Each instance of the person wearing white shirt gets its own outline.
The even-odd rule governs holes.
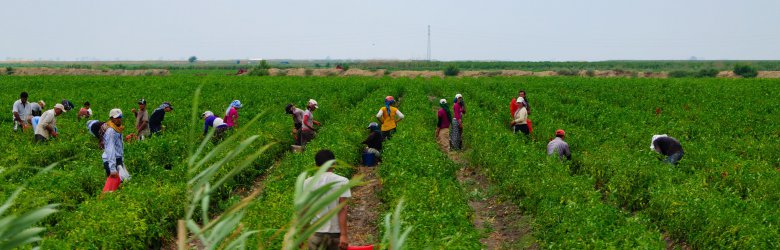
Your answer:
[[[331,203],[326,208],[319,212],[317,218],[319,218],[327,214],[332,210],[337,208],[339,204],[345,204],[338,213],[337,216],[333,216],[330,220],[323,224],[308,241],[308,245],[309,249],[326,249],[330,250],[345,249],[348,247],[348,235],[347,220],[348,208],[346,204],[347,199],[351,197],[351,193],[349,189],[341,194],[338,200]],[[308,178],[304,181],[304,190],[315,190],[330,183],[334,183],[330,190],[336,190],[350,181],[346,178],[334,173],[332,166],[316,183],[312,183],[313,176]],[[319,167],[331,160],[335,160],[334,154],[329,150],[320,150],[315,157],[315,162]]]

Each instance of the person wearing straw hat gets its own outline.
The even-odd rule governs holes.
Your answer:
[[[571,154],[568,143],[564,141],[565,135],[565,131],[561,129],[555,130],[555,138],[548,143],[547,148],[547,154],[551,156],[556,154],[562,161],[565,157],[566,160],[571,160]]]
[[[59,103],[54,105],[54,108],[45,112],[43,112],[35,129],[35,138],[34,138],[36,142],[43,142],[48,140],[52,137],[58,137],[56,126],[56,116],[58,116],[64,112],[66,112],[65,107]]]
[[[440,99],[439,104],[440,108],[437,112],[437,126],[435,132],[435,137],[437,142],[440,146],[445,152],[449,152],[452,143],[450,135],[450,131],[451,123],[453,121],[452,113],[447,103],[446,99]]]
[[[653,135],[651,143],[650,148],[660,154],[666,156],[666,159],[663,161],[672,165],[677,165],[684,155],[684,152],[680,142],[676,139],[665,134],[660,135]]]
[[[138,109],[131,109],[131,111],[134,115],[136,119],[135,118],[135,122],[136,135],[137,139],[142,140],[149,136],[151,133],[149,125],[149,114],[146,105],[147,103],[145,99],[141,99],[137,101]]]
[[[515,112],[514,117],[511,124],[513,128],[514,133],[521,132],[527,136],[530,132],[527,123],[527,115],[528,117],[527,111],[524,106],[524,99],[521,97],[517,97],[516,102],[519,108]]]
[[[163,130],[162,122],[164,118],[166,112],[172,112],[173,108],[170,102],[165,102],[158,107],[158,108],[153,111],[149,119],[149,129],[152,134],[157,134]]]
[[[305,146],[309,142],[316,136],[317,129],[313,126],[321,126],[321,123],[315,120],[314,119],[313,112],[319,108],[317,101],[313,99],[310,99],[307,104],[307,109],[304,113],[303,117],[301,133],[301,146]]]
[[[397,107],[397,103],[393,96],[387,96],[385,99],[385,106],[380,109],[376,116],[378,121],[381,126],[381,131],[384,139],[390,139],[396,131],[397,123],[404,119],[404,116]]]

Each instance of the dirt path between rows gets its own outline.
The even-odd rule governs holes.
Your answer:
[[[377,173],[377,167],[371,167],[357,166],[357,174],[363,175],[364,184],[353,189],[348,211],[348,227],[349,231],[350,245],[357,246],[362,246],[376,244],[381,241],[378,230],[379,214],[381,203],[377,195],[381,189],[381,185]]]
[[[464,157],[462,152],[449,152],[448,155],[451,160],[463,166],[457,173],[457,178],[469,197],[469,205],[474,211],[474,219],[473,223],[477,230],[487,235],[479,241],[488,249],[538,249],[539,247],[532,236],[531,231],[530,216],[524,215],[516,205],[500,196],[496,190],[491,189],[492,186],[486,176],[473,166],[469,164],[468,160]]]

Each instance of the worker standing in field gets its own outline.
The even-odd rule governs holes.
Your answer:
[[[295,140],[294,145],[302,146],[302,141],[301,132],[303,125],[303,118],[305,111],[301,110],[291,103],[284,108],[286,113],[292,116],[294,127],[292,131],[293,136]]]
[[[338,200],[329,204],[321,210],[315,220],[324,216],[342,204],[344,205],[333,217],[322,225],[308,240],[308,249],[325,249],[330,250],[347,249],[349,242],[347,221],[348,209],[347,201],[351,196],[351,191],[348,189],[340,194]],[[337,190],[348,183],[348,179],[333,172],[333,164],[315,184],[312,177],[307,178],[304,182],[304,190],[312,192],[323,186],[333,183],[331,187],[331,192]],[[320,150],[315,157],[315,164],[320,167],[335,159],[335,155],[329,150]]]
[[[308,102],[307,109],[303,115],[302,127],[301,132],[301,146],[305,146],[309,142],[316,136],[317,129],[314,128],[314,125],[321,126],[321,123],[315,120],[314,119],[313,112],[318,109],[318,104],[316,100],[310,99]]]
[[[462,117],[466,112],[465,103],[461,94],[456,94],[454,101],[453,108],[453,115],[450,132],[450,146],[451,150],[460,150],[462,147],[462,136],[463,130],[462,121]]]
[[[136,131],[136,136],[138,140],[142,140],[146,138],[151,134],[149,120],[149,116],[148,112],[146,108],[146,99],[140,99],[137,104],[138,104],[138,109],[131,109],[131,111],[134,115],[136,119],[135,127]]]
[[[149,119],[149,129],[152,134],[157,134],[162,131],[164,127],[162,124],[166,112],[172,112],[173,108],[170,102],[165,102],[158,107],[158,108],[153,111]]]
[[[527,111],[524,106],[524,98],[519,97],[515,100],[519,108],[516,110],[511,124],[513,128],[514,133],[521,132],[525,135],[529,135],[529,131],[527,123]]]
[[[517,98],[513,98],[510,104],[510,108],[511,116],[514,117],[515,112],[520,108],[517,101],[518,98],[522,98],[524,100],[523,102],[524,106],[526,109],[528,114],[530,115],[530,107],[528,103],[528,101],[526,97],[526,92],[523,90],[519,90]]]
[[[103,135],[104,147],[104,151],[102,155],[103,165],[107,178],[119,178],[118,166],[123,166],[124,154],[123,136],[122,135],[124,128],[122,124],[123,115],[120,109],[112,109],[109,114],[110,120],[102,126],[106,127]]]
[[[19,126],[20,128],[21,126],[23,131],[30,127],[30,122],[32,111],[32,106],[27,102],[28,98],[28,92],[21,92],[20,99],[14,102],[12,109],[14,124],[14,131],[18,131]]]
[[[376,115],[377,119],[381,125],[381,129],[384,140],[389,140],[396,131],[397,123],[404,119],[404,116],[397,107],[397,103],[392,95],[385,98],[385,107],[382,107]]]
[[[361,143],[366,145],[366,148],[364,149],[364,153],[369,153],[374,154],[377,161],[381,161],[381,157],[382,145],[383,140],[379,126],[376,122],[371,122],[367,128],[369,131],[369,136]]]
[[[230,104],[225,113],[225,117],[224,120],[228,127],[233,128],[237,128],[238,126],[238,110],[242,108],[242,104],[239,100],[235,100],[230,103]]]
[[[35,138],[34,138],[36,142],[43,142],[48,140],[52,137],[58,137],[56,126],[56,117],[65,112],[65,107],[61,104],[57,103],[59,104],[55,104],[54,108],[45,112],[41,115],[40,119],[35,129]]]
[[[437,112],[437,126],[435,131],[436,141],[445,152],[449,152],[452,144],[450,133],[451,122],[454,121],[452,114],[447,104],[446,99],[441,99],[439,102],[440,108]]]
[[[559,159],[563,160],[565,156],[565,160],[571,160],[571,154],[568,143],[564,141],[565,137],[565,131],[561,129],[555,130],[555,138],[548,143],[547,148],[547,154],[551,156],[557,154]]]
[[[664,161],[665,162],[673,165],[677,165],[684,155],[683,148],[678,140],[665,134],[661,135],[653,135],[651,143],[650,148],[655,151],[667,157]]]

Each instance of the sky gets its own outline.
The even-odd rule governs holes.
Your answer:
[[[684,60],[694,57],[701,59],[780,60],[780,1],[774,0],[572,0],[500,1],[422,0],[272,1],[250,0],[7,0],[0,9],[0,60],[182,60],[195,55],[201,60],[268,59],[324,59],[415,60],[426,59],[428,35],[427,28],[430,24],[431,60],[540,61],[661,60]]]

